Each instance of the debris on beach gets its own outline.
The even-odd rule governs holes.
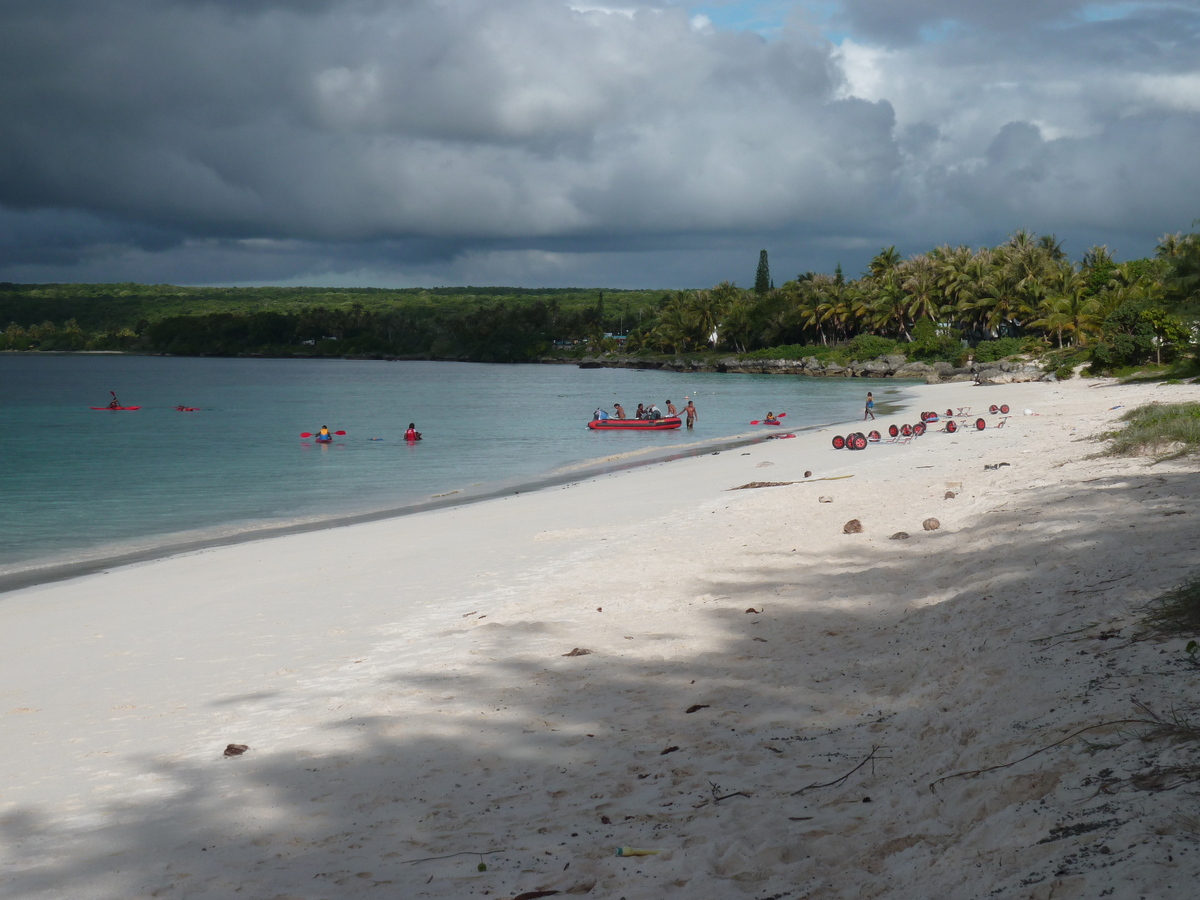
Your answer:
[[[923,521],[922,526],[925,531],[933,531],[940,528],[940,522],[937,518],[930,517]]]
[[[944,499],[951,500],[956,498],[956,493],[949,490],[945,492]]]
[[[818,498],[818,502],[823,503],[833,503],[833,498],[827,495],[823,495]]]
[[[691,714],[703,709],[709,708],[709,704],[696,704],[689,707],[685,712],[687,714]]]
[[[844,534],[857,534],[863,532],[863,527],[861,521],[857,519],[852,519],[845,524],[843,530]]]
[[[223,756],[228,757],[234,757],[242,755],[249,749],[249,745],[231,743],[227,745],[223,753]]]
[[[902,540],[907,539],[910,537],[909,533],[903,531],[899,531],[890,536],[889,540]]]
[[[563,654],[564,657],[575,657],[587,655],[594,653],[592,650],[583,648],[576,647],[567,653]]]

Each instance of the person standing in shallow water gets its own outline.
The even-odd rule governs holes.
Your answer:
[[[678,411],[677,409],[670,399],[666,399],[667,415],[670,417],[678,417]]]
[[[695,422],[698,418],[698,413],[694,404],[690,399],[686,398],[687,403],[683,411],[686,418],[686,427],[689,429],[693,428]]]
[[[872,392],[868,391],[866,401],[864,416],[864,421],[869,418],[873,420],[875,417],[873,412],[874,402]]]

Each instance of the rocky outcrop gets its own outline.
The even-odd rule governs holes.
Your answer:
[[[741,359],[731,356],[716,360],[681,357],[667,360],[605,355],[580,359],[546,358],[541,362],[575,364],[582,368],[617,368],[661,370],[681,372],[718,372],[723,373],[800,375],[822,377],[887,378],[918,379],[931,383],[975,381],[982,384],[1004,384],[1021,382],[1057,380],[1052,373],[1045,373],[1037,363],[1021,360],[1005,360],[960,367],[941,361],[930,363],[910,361],[899,355],[890,355],[871,360],[840,363],[809,357],[798,359]]]

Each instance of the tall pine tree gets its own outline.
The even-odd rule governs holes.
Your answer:
[[[769,269],[767,250],[763,249],[760,253],[755,282],[755,293],[760,296],[766,294],[771,288],[771,279]]]

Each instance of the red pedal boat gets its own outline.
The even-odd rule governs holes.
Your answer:
[[[680,428],[682,423],[680,417],[667,417],[658,420],[640,419],[620,419],[614,418],[590,420],[587,424],[587,428],[595,430],[642,430],[646,431],[657,430],[671,430]]]

